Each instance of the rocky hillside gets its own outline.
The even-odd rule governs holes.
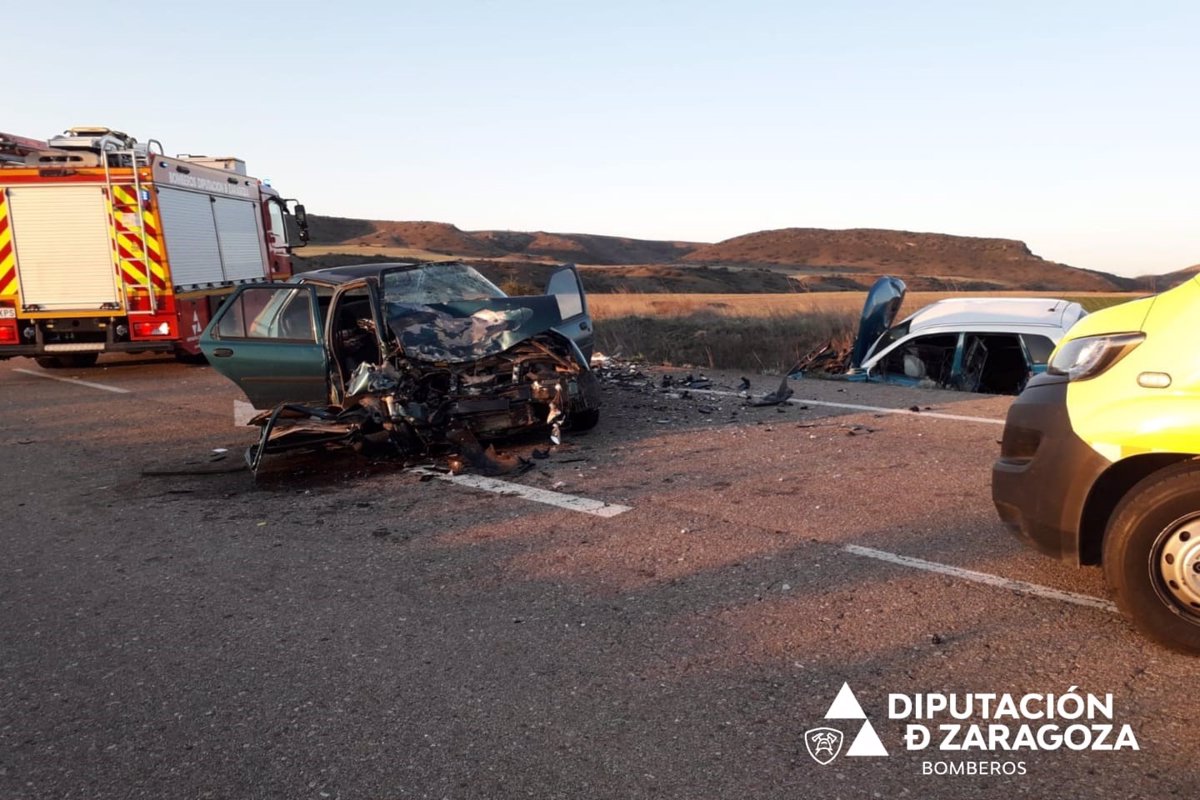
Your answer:
[[[768,265],[805,272],[878,275],[891,274],[906,278],[937,279],[949,286],[959,281],[985,288],[1088,291],[1118,291],[1127,288],[1128,280],[1110,274],[1080,269],[1045,260],[1033,254],[1023,242],[1007,239],[967,237],[930,233],[869,229],[831,230],[803,228],[789,228],[748,234],[694,250],[685,258],[685,262],[708,265],[733,263],[750,266]]]

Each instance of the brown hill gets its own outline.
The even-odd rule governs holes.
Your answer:
[[[516,255],[595,265],[626,265],[676,262],[703,244],[686,242],[647,240],[591,234],[497,231],[476,231],[472,235]]]
[[[309,215],[312,244],[333,244],[390,247],[404,247],[455,256],[492,258],[506,255],[507,251],[475,237],[451,224],[426,221],[392,221],[333,218]]]
[[[1139,283],[1139,288],[1148,291],[1157,292],[1172,288],[1200,274],[1200,263],[1189,267],[1163,274],[1142,276],[1136,279]]]
[[[621,265],[675,262],[702,245],[694,243],[650,240],[587,234],[505,231],[488,230],[467,232],[447,223],[368,220],[310,215],[310,231],[313,245],[357,245],[375,247],[400,247],[468,258],[515,258],[600,265]]]
[[[688,263],[707,264],[767,265],[806,273],[892,274],[906,278],[937,279],[952,284],[959,281],[983,284],[985,288],[1006,288],[1035,290],[1120,291],[1130,281],[1104,273],[1084,270],[1045,260],[1031,253],[1022,241],[871,229],[836,230],[792,228],[751,233],[697,249],[683,259]]]
[[[528,272],[530,265],[569,262],[605,269],[605,275],[589,279],[589,286],[612,285],[614,290],[755,292],[796,290],[815,291],[867,288],[879,274],[901,275],[913,290],[974,290],[1123,291],[1143,288],[1143,279],[1134,280],[1048,261],[1033,254],[1022,241],[871,229],[836,230],[793,228],[755,232],[713,244],[649,240],[587,234],[505,231],[464,231],[449,223],[366,220],[309,215],[313,244],[334,255],[339,247],[363,261],[374,255],[393,257],[385,248],[399,248],[404,257],[452,256],[475,261],[486,260],[494,270],[506,262]]]
[[[798,287],[789,276],[781,272],[763,268],[735,269],[721,267],[653,265],[581,266],[587,291],[597,293],[670,293],[747,294],[795,292]],[[543,290],[551,274],[557,267],[557,263],[511,260],[467,259],[486,276],[510,294],[536,294]],[[353,253],[314,253],[308,256],[302,249],[297,255],[295,270],[301,272],[350,264],[412,261],[407,257]],[[833,276],[816,284],[803,287],[809,291],[861,290],[868,288],[870,281],[854,281]]]

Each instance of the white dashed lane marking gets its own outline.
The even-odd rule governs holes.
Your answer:
[[[11,371],[31,376],[58,381],[114,393],[130,393],[130,390],[113,386],[72,378],[58,376],[21,368],[15,368]]]
[[[507,496],[512,496],[581,513],[608,518],[633,510],[632,507],[538,488],[482,476],[464,474],[460,475],[453,475],[422,468],[411,470],[415,474],[430,475],[438,479],[469,488]]]

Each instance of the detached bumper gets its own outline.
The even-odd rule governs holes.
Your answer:
[[[993,465],[992,488],[993,500],[1000,518],[1020,539],[1044,553],[1072,563],[1079,563],[1079,530],[1082,512],[1091,488],[1110,463],[1074,434],[1066,406],[1067,381],[1060,377],[1037,376],[1010,407],[1005,426],[1001,456]]]

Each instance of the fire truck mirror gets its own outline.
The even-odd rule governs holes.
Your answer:
[[[297,204],[294,208],[293,214],[298,228],[299,237],[299,241],[303,243],[307,243],[309,239],[309,232],[307,214],[304,204]]]

